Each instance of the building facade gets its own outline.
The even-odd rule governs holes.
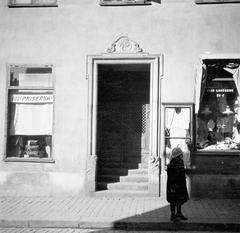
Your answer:
[[[188,189],[192,197],[239,197],[240,177],[240,123],[239,77],[240,51],[239,40],[240,4],[236,1],[201,1],[187,0],[137,1],[133,2],[129,1],[53,0],[32,1],[28,0],[3,0],[0,4],[0,75],[1,79],[0,92],[0,157],[0,195],[76,196],[96,194],[103,195],[116,194],[164,196],[166,185],[166,168],[173,147],[180,146],[184,152],[184,160],[187,173]]]

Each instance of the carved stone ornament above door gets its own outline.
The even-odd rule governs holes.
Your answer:
[[[125,36],[121,36],[115,41],[107,51],[109,53],[123,53],[132,54],[141,53],[143,52],[142,48],[140,48],[139,44],[138,44],[127,37]]]

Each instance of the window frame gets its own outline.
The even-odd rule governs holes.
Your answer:
[[[151,5],[151,0],[136,0],[131,2],[130,0],[123,0],[119,1],[115,0],[106,1],[104,0],[100,0],[99,3],[100,6],[126,6],[143,5]]]
[[[3,161],[8,162],[26,162],[47,163],[55,163],[54,155],[54,151],[55,119],[55,81],[56,77],[55,72],[55,65],[50,63],[44,64],[25,64],[13,63],[9,63],[5,66],[7,66],[7,70],[6,74],[7,74],[6,82],[5,103],[5,129],[4,144],[3,149],[4,147],[4,152]],[[49,158],[24,158],[12,157],[8,157],[7,152],[8,129],[8,119],[9,97],[9,92],[13,90],[51,90],[53,94],[53,110],[52,114],[53,118],[52,127],[52,143],[51,154]],[[50,87],[38,86],[26,86],[28,87],[11,86],[10,73],[10,68],[13,67],[23,67],[30,68],[35,67],[39,68],[50,67],[52,68],[52,86]]]
[[[166,147],[165,143],[167,138],[185,139],[189,139],[192,141],[190,141],[192,146],[195,145],[194,139],[195,141],[194,132],[194,121],[193,123],[194,117],[194,103],[190,102],[182,103],[177,103],[173,102],[175,103],[164,103],[162,104],[164,109],[163,114],[164,114],[163,119],[163,142],[164,153],[163,151],[164,159],[164,166],[168,165],[167,164]],[[189,108],[190,110],[190,136],[188,137],[166,137],[165,133],[166,125],[166,110],[169,108],[178,108],[176,107],[183,108]],[[190,153],[190,161],[193,150],[191,148]]]
[[[197,149],[197,142],[196,137],[197,139],[197,135],[196,124],[198,111],[197,113],[195,109],[194,110],[193,126],[194,130],[193,135],[194,145],[193,143],[194,148],[193,153],[194,155],[207,156],[214,156],[218,155],[223,156],[238,156],[239,154],[239,150],[235,151],[236,150],[228,150],[230,151],[222,150],[210,150],[202,151]],[[240,54],[203,54],[199,56],[201,63],[205,63],[206,60],[239,60],[240,58]],[[201,79],[202,81],[202,77],[201,75]],[[200,108],[200,104],[199,102],[199,106]]]
[[[30,3],[19,3],[15,2],[18,0],[8,0],[8,7],[10,8],[27,7],[58,7],[58,0],[53,0],[54,3],[37,3],[38,0],[29,0],[32,2]]]

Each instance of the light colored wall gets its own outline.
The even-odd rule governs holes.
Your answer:
[[[239,37],[240,33],[240,4],[195,5],[193,0],[162,0],[161,4],[154,3],[150,6],[118,7],[100,7],[98,1],[88,0],[59,0],[59,8],[7,8],[7,0],[0,2],[0,77],[1,81],[0,90],[0,105],[2,110],[0,115],[0,154],[3,158],[4,149],[6,78],[6,63],[38,64],[53,63],[56,67],[56,78],[54,150],[55,163],[51,164],[12,162],[0,162],[0,184],[19,188],[20,181],[19,173],[23,175],[26,187],[21,187],[19,194],[25,194],[27,189],[31,194],[36,192],[32,190],[33,186],[39,187],[44,184],[38,193],[43,194],[69,193],[71,189],[73,194],[84,192],[84,177],[86,166],[85,160],[87,152],[87,101],[86,54],[99,54],[106,51],[113,41],[124,35],[139,43],[145,52],[164,55],[164,75],[162,85],[162,102],[194,102],[194,69],[200,54],[205,52],[216,53],[240,53]],[[15,194],[16,188],[8,189],[8,193]],[[63,189],[64,184],[69,186],[67,191]],[[70,176],[73,182],[67,182]],[[40,181],[35,183],[33,177]]]

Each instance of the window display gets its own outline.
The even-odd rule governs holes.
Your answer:
[[[239,82],[239,64],[240,60],[236,59],[210,59],[208,60],[204,60],[200,94],[199,99],[199,109],[196,116],[196,146],[198,151],[233,151],[240,150],[240,111]]]
[[[51,158],[52,142],[53,109],[53,88],[52,67],[36,67],[14,66],[10,66],[10,78],[8,94],[8,126],[7,149],[7,157],[28,158]]]
[[[189,168],[190,166],[190,152],[192,139],[191,138],[192,131],[191,128],[191,107],[183,106],[175,105],[177,106],[165,107],[165,144],[166,164],[167,162],[168,164],[172,149],[176,147],[180,147],[184,153],[183,157],[184,161],[185,168]]]

